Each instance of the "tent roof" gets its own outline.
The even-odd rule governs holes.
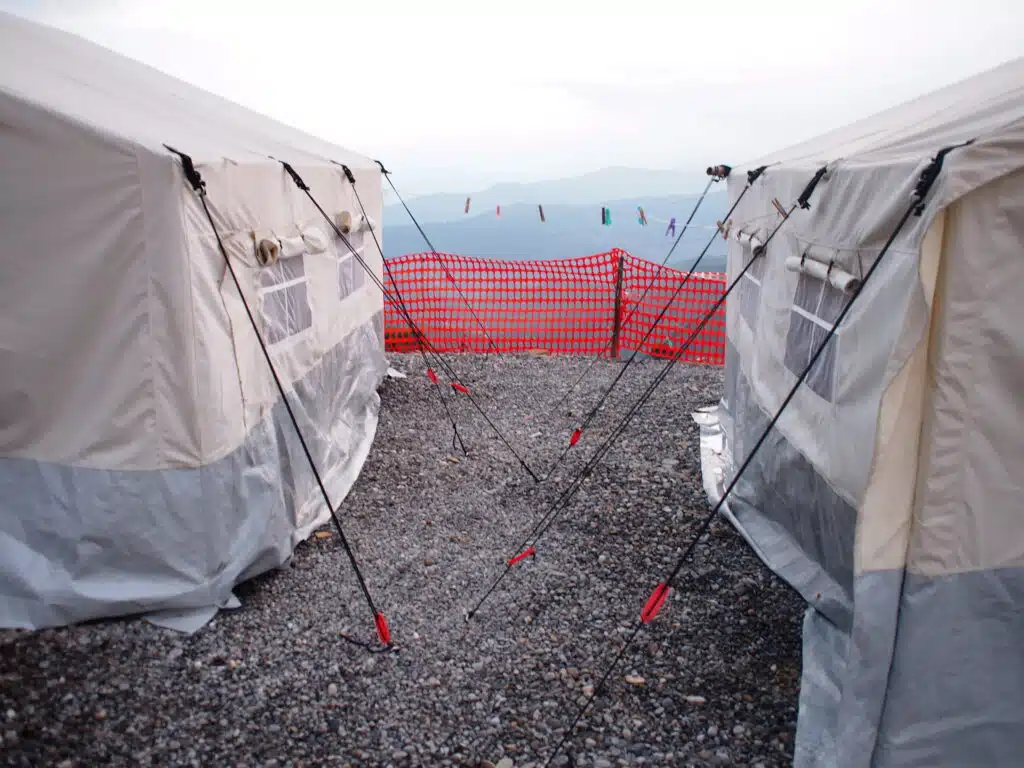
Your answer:
[[[330,159],[357,168],[377,167],[368,159],[292,128],[76,36],[0,12],[0,97],[13,98],[84,124],[93,130],[165,154],[165,143],[191,155],[197,162],[222,160],[265,162],[271,155],[296,165],[321,165]]]
[[[826,134],[743,165],[744,169],[765,165],[816,168],[825,163],[842,159],[867,164],[890,164],[902,161],[914,162],[944,146],[987,135],[1024,119],[1024,58],[1020,58]]]

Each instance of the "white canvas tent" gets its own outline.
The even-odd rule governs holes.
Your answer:
[[[191,156],[205,181],[213,216],[335,506],[346,496],[366,458],[377,424],[377,386],[384,374],[382,295],[277,160],[290,162],[331,217],[360,212],[338,162],[351,167],[370,221],[381,221],[381,174],[377,165],[82,40],[8,15],[0,15],[0,457],[0,626],[38,628],[105,616],[143,613],[196,626],[231,601],[234,584],[287,561],[296,543],[329,518],[204,211],[167,144]],[[350,240],[380,278],[383,264],[359,215]],[[255,245],[265,239],[282,245],[278,262],[261,268]]]
[[[736,201],[751,168],[769,166],[735,210],[732,228],[763,240],[780,219],[771,200],[790,206],[818,168],[829,166],[806,211],[798,209],[740,283],[727,308],[726,392],[717,412],[697,415],[703,426],[705,487],[716,502],[849,298],[850,284],[870,267],[909,203],[921,170],[941,148],[974,139],[974,144],[950,151],[921,217],[911,217],[781,419],[726,501],[727,514],[768,565],[797,589],[809,603],[804,625],[803,673],[795,763],[799,766],[1020,766],[1024,760],[1024,353],[1024,60],[1017,61],[732,172],[729,197]],[[751,244],[729,237],[730,281],[752,258]]]

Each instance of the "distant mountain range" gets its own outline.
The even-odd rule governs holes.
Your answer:
[[[612,168],[575,178],[526,184],[500,184],[480,192],[465,195],[435,194],[405,200],[437,250],[469,256],[523,260],[547,260],[588,255],[619,247],[639,257],[661,263],[675,240],[665,232],[670,218],[675,217],[678,234],[700,195],[691,192],[700,181],[691,174],[685,176],[675,172]],[[675,267],[688,268],[711,239],[716,221],[724,215],[727,205],[724,185],[716,185],[708,194],[669,262]],[[429,249],[401,205],[384,199],[384,251],[388,258]],[[700,271],[725,271],[725,244],[717,239],[699,266]],[[601,206],[611,210],[611,226],[601,225]],[[639,225],[637,207],[642,205],[649,225]],[[470,213],[464,213],[466,196],[471,198]],[[537,205],[542,204],[546,221],[541,222]]]
[[[610,167],[575,177],[526,183],[501,183],[480,191],[468,191],[464,194],[435,194],[404,197],[420,221],[447,221],[463,218],[466,197],[472,197],[471,212],[494,211],[497,205],[504,207],[520,203],[536,205],[605,205],[609,202],[634,197],[655,198],[689,195],[703,188],[707,180],[706,175],[689,172]],[[385,205],[398,204],[386,186]]]

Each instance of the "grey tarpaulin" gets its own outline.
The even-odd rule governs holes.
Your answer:
[[[732,172],[728,188],[734,201],[746,181],[745,169],[769,165],[734,213],[730,230],[762,237],[779,221],[773,197],[788,205],[819,166],[829,165],[808,210],[798,210],[768,248],[764,262],[744,276],[727,308],[726,388],[719,407],[694,414],[701,426],[705,488],[716,501],[849,297],[849,286],[867,271],[908,204],[920,171],[939,149],[971,139],[976,143],[950,153],[922,217],[911,219],[859,297],[832,342],[728,499],[725,513],[766,563],[800,592],[808,603],[796,756],[798,766],[943,766],[1024,764],[1024,461],[1024,300],[1024,61],[1019,60]],[[751,258],[750,246],[729,237],[729,279]]]

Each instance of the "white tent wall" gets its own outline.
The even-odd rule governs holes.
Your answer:
[[[237,582],[287,561],[295,544],[329,516],[204,211],[166,143],[192,156],[207,185],[210,209],[300,423],[335,506],[347,495],[370,449],[379,406],[376,390],[384,374],[382,296],[275,158],[292,163],[330,217],[360,210],[337,162],[350,165],[369,218],[381,224],[381,170],[369,160],[309,137],[71,36],[0,14],[0,272],[0,582],[0,626],[40,628],[107,616],[144,613],[181,628],[195,628],[232,600]],[[383,262],[357,215],[350,240],[379,279]],[[255,237],[283,242],[287,256],[268,268],[254,262]]]
[[[930,341],[914,500],[906,531],[906,568],[899,602],[889,682],[878,729],[876,755],[880,764],[983,765],[1024,765],[1024,662],[1020,650],[1024,637],[1024,533],[1022,526],[1024,435],[1019,425],[1024,397],[1024,313],[1019,288],[1024,277],[1024,172],[1016,171],[972,192],[948,208]],[[873,549],[864,552],[863,582],[893,580],[896,574]]]
[[[754,232],[762,241],[780,219],[771,201],[788,206],[822,164],[830,168],[810,199],[811,210],[796,210],[727,302],[726,392],[717,414],[701,414],[706,487],[715,501],[776,412],[848,296],[796,266],[802,256],[860,277],[892,232],[927,161],[946,145],[977,140],[948,154],[922,217],[912,217],[852,307],[831,344],[731,493],[724,511],[769,566],[800,591],[809,604],[804,626],[804,664],[795,759],[797,766],[893,766],[1020,765],[1024,760],[1024,668],[1019,649],[1024,640],[1024,528],[1020,525],[1024,486],[1019,465],[1024,446],[1018,423],[1024,404],[1024,354],[1019,294],[1024,236],[1024,63],[1019,61],[771,158],[765,173],[753,186],[732,217],[732,231]],[[752,259],[750,247],[729,238],[730,280]],[[728,185],[734,201],[746,181],[743,168],[734,170]]]
[[[326,219],[277,163],[240,168],[227,162],[217,166],[197,166],[206,184],[208,204],[245,296],[239,294],[198,197],[188,187],[181,192],[192,273],[190,288],[197,307],[193,320],[199,366],[215,370],[215,390],[199,402],[206,410],[199,422],[204,425],[201,454],[205,462],[230,452],[280,397],[246,310],[246,304],[257,316],[275,368],[286,385],[304,377],[333,348],[357,328],[372,321],[382,310],[383,296],[373,280],[383,282],[382,259],[371,234],[365,229],[349,232],[346,238],[359,256],[354,257]],[[332,221],[344,211],[359,217],[359,205],[340,168],[299,167],[295,168]],[[355,174],[360,199],[374,223],[380,219],[380,173],[362,172]],[[302,249],[296,256],[281,256],[275,265],[262,267],[256,257],[257,244],[264,239]],[[234,361],[236,369],[215,364],[226,359]],[[374,272],[370,279],[359,260]]]
[[[377,399],[373,392],[384,372],[382,294],[362,265],[371,269],[376,280],[383,283],[383,263],[371,233],[362,226],[345,237],[360,257],[355,258],[327,221],[278,163],[240,168],[226,162],[217,167],[198,166],[207,187],[207,199],[244,294],[243,304],[198,198],[189,190],[183,191],[196,306],[195,335],[199,366],[209,371],[210,392],[199,399],[203,462],[218,460],[232,452],[253,429],[263,424],[280,398],[268,364],[252,328],[245,304],[256,314],[276,371],[287,388],[294,384],[313,402],[300,401],[297,415],[320,470],[337,503],[348,490],[370,444],[358,442],[375,431]],[[381,220],[380,172],[354,172],[359,202],[339,167],[299,166],[295,169],[332,220],[347,211],[357,223],[361,217],[360,201],[372,223]],[[307,462],[297,442],[288,463],[297,473],[292,491],[298,538],[329,517],[312,473],[300,471]],[[304,233],[314,247],[304,244],[297,256],[281,257],[275,266],[261,267],[254,258],[258,240],[300,241]],[[281,413],[284,437],[290,439],[286,413]],[[216,364],[229,359],[234,365]]]

